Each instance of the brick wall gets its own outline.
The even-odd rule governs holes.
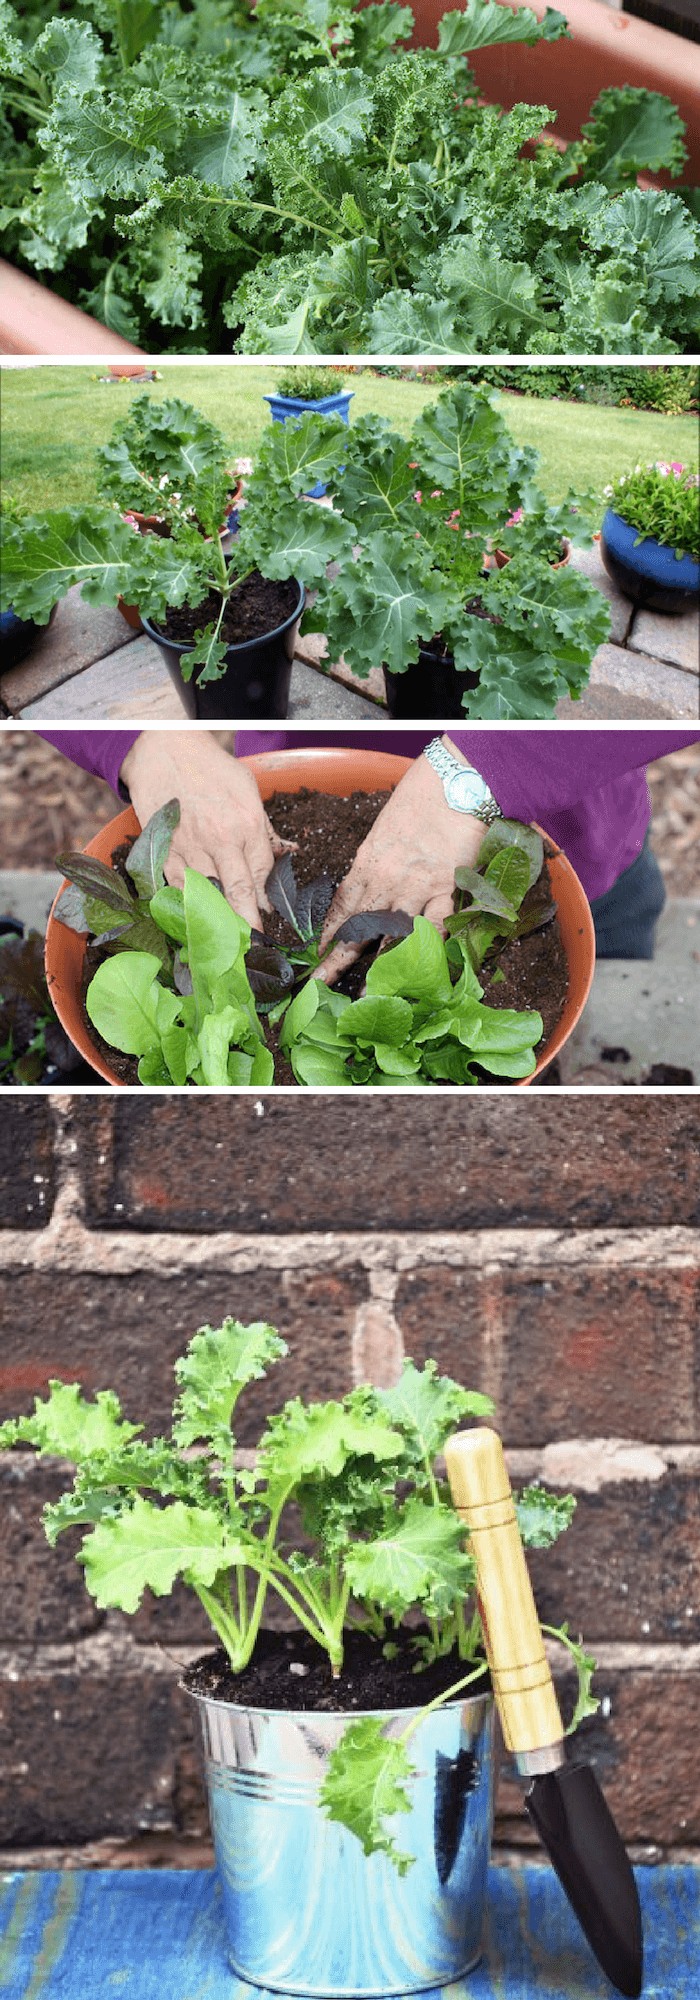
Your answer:
[[[497,1096],[469,1098],[293,1098],[5,1098],[0,1136],[0,1241],[4,1276],[0,1341],[0,1417],[30,1406],[51,1375],[118,1389],[131,1416],[169,1417],[173,1360],[191,1330],[228,1312],[273,1320],[291,1344],[291,1362],[247,1397],[246,1442],[255,1437],[266,1402],[294,1392],[334,1395],[360,1379],[392,1380],[406,1351],[494,1395],[515,1480],[540,1476],[579,1495],[575,1526],[559,1548],[531,1562],[541,1616],[581,1627],[599,1659],[600,1714],[587,1727],[587,1739],[626,1838],[640,1858],[700,1851],[700,1580],[698,1350],[700,1266],[700,1111],[694,1096]],[[64,1541],[51,1554],[38,1522],[42,1504],[60,1489],[61,1469],[19,1450],[0,1459],[0,1851],[3,1862],[207,1860],[206,1821],[187,1700],[177,1691],[177,1669],[209,1639],[203,1617],[182,1591],[168,1604],[151,1601],[134,1620],[96,1612]],[[496,1830],[503,1854],[530,1842],[517,1785],[503,1777]]]

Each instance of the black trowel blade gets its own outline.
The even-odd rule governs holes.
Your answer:
[[[611,1983],[624,1995],[634,2000],[641,1994],[643,1971],[643,1947],[640,1903],[632,1868],[616,1826],[591,1766],[568,1765],[536,1778],[525,1797],[526,1806],[592,1950]]]

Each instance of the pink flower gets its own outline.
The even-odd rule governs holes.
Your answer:
[[[431,491],[430,498],[436,498],[441,497],[442,489],[435,489]]]
[[[422,504],[422,493],[420,490],[416,490],[413,497],[418,504]]]
[[[506,526],[518,525],[524,518],[524,509],[521,507],[513,512],[506,522]]]
[[[669,474],[670,468],[668,464],[664,462],[657,462],[656,468],[662,476],[666,476]]]
[[[455,509],[447,519],[447,524],[450,525],[459,519],[461,511],[460,509]]]
[[[681,475],[684,469],[683,464],[678,462],[672,462],[671,469],[677,479]]]
[[[409,469],[418,469],[418,462],[409,462]]]

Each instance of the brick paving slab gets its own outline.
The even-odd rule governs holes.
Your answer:
[[[698,610],[694,609],[678,616],[665,616],[649,611],[638,611],[634,618],[629,644],[632,651],[655,654],[660,659],[696,676],[700,676],[700,616]]]

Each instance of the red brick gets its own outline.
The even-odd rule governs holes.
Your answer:
[[[700,1490],[697,1473],[671,1473],[660,1480],[640,1483],[631,1480],[608,1486],[596,1493],[579,1493],[572,1526],[552,1549],[527,1552],[540,1615],[545,1622],[560,1623],[565,1616],[574,1630],[583,1630],[592,1644],[613,1640],[688,1643],[700,1640]]]
[[[49,1219],[53,1208],[55,1186],[52,1122],[47,1100],[34,1101],[20,1096],[14,1098],[4,1094],[0,1127],[0,1226],[41,1229]]]
[[[102,1166],[95,1108],[80,1104],[75,1115],[87,1185],[88,1219],[93,1226],[265,1232],[310,1229],[453,1229],[505,1225],[618,1226],[691,1223],[700,1219],[700,1111],[693,1100],[625,1095],[623,1101],[549,1096],[464,1094],[459,1100],[440,1093],[431,1098],[336,1101],[314,1097],[257,1099],[231,1096],[181,1102],[130,1097],[113,1105],[114,1151]]]
[[[489,1368],[486,1356],[485,1339],[494,1300],[494,1289],[490,1279],[481,1279],[478,1273],[439,1265],[423,1264],[401,1275],[397,1288],[394,1309],[401,1330],[405,1353],[420,1366],[428,1359],[434,1359],[442,1373],[450,1374],[467,1388],[490,1392]]]
[[[593,1765],[624,1840],[630,1844],[671,1848],[675,1846],[691,1847],[700,1840],[700,1737],[694,1722],[700,1706],[700,1673],[687,1671],[670,1674],[635,1668],[626,1672],[598,1670],[593,1689],[610,1707],[607,1716],[599,1714],[585,1723],[576,1737],[577,1752]],[[504,1757],[498,1795],[497,1839],[518,1840],[526,1836],[529,1824],[523,1803],[524,1785],[513,1777],[512,1768]],[[570,1713],[574,1695],[573,1677],[557,1678],[557,1689],[565,1716]]]
[[[11,1647],[26,1643],[59,1643],[97,1629],[104,1621],[85,1589],[82,1572],[76,1565],[74,1552],[81,1540],[80,1532],[71,1530],[60,1538],[55,1549],[50,1549],[40,1521],[44,1504],[55,1501],[71,1481],[70,1471],[62,1472],[55,1464],[39,1463],[14,1452],[0,1457],[0,1516],[3,1524],[0,1540],[0,1643]]]
[[[34,1394],[44,1394],[50,1376],[80,1381],[89,1395],[101,1388],[115,1388],[130,1419],[145,1422],[149,1433],[169,1428],[175,1387],[172,1369],[192,1333],[204,1323],[218,1324],[227,1313],[245,1320],[269,1318],[290,1345],[290,1357],[272,1370],[269,1381],[252,1384],[241,1400],[238,1437],[243,1445],[257,1442],[266,1414],[297,1393],[312,1399],[344,1393],[350,1385],[350,1338],[355,1310],[367,1290],[365,1274],[355,1267],[339,1274],[258,1273],[233,1279],[219,1272],[168,1276],[116,1277],[22,1271],[13,1276],[12,1317],[5,1333],[0,1361],[0,1418],[33,1408]]]
[[[698,1429],[694,1408],[694,1349],[700,1300],[700,1273],[696,1270],[601,1269],[553,1266],[535,1271],[509,1271],[503,1274],[503,1372],[502,1419],[507,1439],[512,1444],[541,1444],[560,1437],[617,1435],[637,1439],[692,1440]]]
[[[66,1667],[27,1668],[19,1682],[4,1681],[0,1695],[0,1844],[21,1846],[68,1843],[174,1825],[177,1763],[194,1734],[189,1699],[176,1688],[176,1672],[144,1672],[136,1659],[130,1667],[118,1662],[97,1668],[83,1664]]]

